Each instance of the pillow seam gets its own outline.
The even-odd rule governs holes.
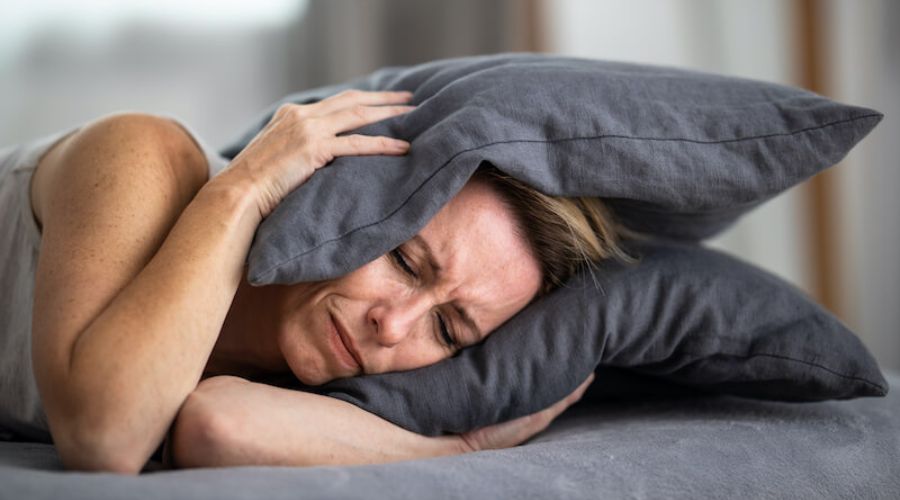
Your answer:
[[[743,356],[739,354],[721,353],[716,353],[712,355],[728,356],[745,359],[751,359],[757,357],[767,357],[786,360],[820,368],[834,375],[847,379],[859,381],[879,389],[884,390],[883,386],[862,377],[841,373],[823,365],[805,360],[778,354],[764,353],[754,353],[748,356]],[[709,358],[709,355],[702,355],[701,359]],[[691,353],[690,356],[698,356],[694,353]]]
[[[381,223],[391,218],[398,212],[435,176],[441,172],[452,162],[461,155],[500,144],[525,143],[553,143],[584,140],[601,139],[617,139],[640,140],[659,142],[685,142],[699,144],[721,144],[796,135],[839,125],[855,121],[883,116],[877,113],[868,114],[827,123],[813,127],[809,127],[793,131],[717,141],[702,141],[693,139],[677,138],[659,138],[617,135],[603,135],[565,138],[541,140],[531,139],[522,139],[498,141],[480,145],[472,148],[460,151],[449,158],[429,175],[394,209],[381,219],[356,227],[342,234],[324,241],[307,250],[274,264],[264,271],[263,275],[269,276],[276,269],[328,244],[342,239],[356,232]]]

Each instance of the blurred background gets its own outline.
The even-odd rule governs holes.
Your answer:
[[[802,86],[840,101],[876,108],[887,117],[840,165],[767,203],[710,243],[772,271],[806,291],[861,336],[883,368],[900,369],[900,162],[900,2],[889,0],[486,0],[269,0],[262,2],[215,0],[81,0],[32,0],[5,4],[0,31],[0,146],[22,142],[114,112],[126,110],[170,114],[190,124],[208,143],[218,147],[235,138],[263,109],[286,93],[356,77],[383,66],[414,64],[438,58],[510,51],[532,51],[677,66]]]

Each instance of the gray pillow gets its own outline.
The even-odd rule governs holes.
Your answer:
[[[588,195],[606,198],[619,219],[631,228],[673,238],[697,240],[721,231],[749,209],[840,160],[883,116],[873,110],[845,105],[799,89],[768,83],[668,68],[529,54],[503,54],[439,61],[408,68],[386,68],[354,82],[293,94],[282,102],[311,103],[346,88],[411,90],[418,108],[414,112],[360,129],[361,133],[390,135],[413,142],[408,156],[346,157],[337,159],[288,196],[260,226],[249,255],[249,280],[255,284],[290,283],[336,277],[375,259],[413,236],[463,185],[484,160],[551,195]],[[270,118],[275,106],[243,138],[222,153],[233,158]]]
[[[414,67],[384,69],[358,81],[292,95],[284,101],[313,102],[346,88],[414,90],[417,111],[361,129],[361,133],[391,135],[413,141],[408,157],[341,157],[286,198],[259,228],[249,256],[249,279],[254,284],[289,283],[337,277],[383,254],[412,236],[459,190],[484,161],[550,194],[604,196],[620,219],[636,230],[693,241],[716,233],[752,207],[836,162],[882,118],[876,111],[843,105],[801,90],[772,84],[671,69],[546,56],[516,54],[447,60]],[[600,363],[607,371],[623,366],[644,377],[636,382],[659,379],[747,396],[796,400],[882,395],[887,388],[873,359],[851,332],[793,288],[754,268],[695,246],[648,247],[644,263],[631,270],[602,267],[605,295],[584,286],[585,276],[525,310],[493,334],[484,345],[466,349],[460,356],[422,370],[340,381],[315,389],[351,401],[403,426],[422,433],[458,432],[529,413],[560,399]],[[232,158],[269,119],[270,113],[223,154]],[[719,293],[702,294],[713,283]],[[762,306],[772,296],[782,301]]]
[[[811,401],[885,395],[889,388],[874,359],[855,335],[830,314],[791,285],[762,270],[720,252],[689,243],[669,241],[631,242],[631,251],[642,256],[638,266],[605,261],[593,274],[584,273],[520,313],[479,345],[464,350],[454,357],[422,369],[338,380],[311,390],[348,401],[410,430],[430,435],[463,431],[534,412],[566,396],[595,368],[598,375],[585,399],[622,399],[627,397],[724,393],[754,398],[790,401]]]

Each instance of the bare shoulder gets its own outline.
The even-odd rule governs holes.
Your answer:
[[[181,126],[167,119],[150,115],[128,114],[105,117],[93,122],[56,144],[40,161],[32,181],[32,205],[43,232],[36,275],[32,334],[36,376],[40,382],[49,373],[60,373],[78,336],[147,264],[158,250],[184,210],[207,180],[206,158]]]
[[[136,179],[149,175],[171,176],[174,182],[157,184],[157,187],[168,185],[180,188],[174,197],[192,197],[208,179],[208,167],[203,152],[185,129],[175,122],[164,117],[140,113],[124,113],[106,116],[93,121],[57,142],[40,160],[33,176],[31,187],[32,208],[39,224],[43,226],[46,212],[54,191],[67,190],[89,184],[97,189],[117,180],[122,181],[132,176]],[[136,154],[150,156],[164,155],[167,161],[133,162],[123,165],[114,158]],[[159,172],[146,172],[149,167]],[[131,183],[139,189],[141,183]]]

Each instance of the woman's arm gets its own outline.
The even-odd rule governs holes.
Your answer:
[[[144,115],[119,115],[95,121],[59,145],[40,164],[35,182],[47,187],[35,202],[44,228],[37,272],[33,325],[33,353],[35,373],[56,447],[68,468],[137,472],[158,444],[184,399],[196,386],[239,281],[241,269],[259,215],[246,192],[212,183],[204,188],[206,162],[183,131],[171,121]]]
[[[340,136],[336,134],[409,110],[362,105],[399,102],[400,96],[371,93],[346,93],[309,106],[285,105],[248,147],[217,177],[204,185],[206,164],[190,137],[172,121],[144,115],[115,116],[93,123],[59,144],[42,161],[33,180],[42,194],[33,201],[44,228],[37,272],[33,322],[33,356],[35,373],[53,438],[65,466],[72,468],[136,473],[163,439],[184,400],[197,386],[239,283],[246,255],[257,224],[285,195],[336,156],[351,154],[403,154],[399,141],[376,137]]]
[[[548,408],[534,414],[460,435],[428,437],[410,432],[353,405],[330,397],[279,388],[234,377],[213,377],[202,382],[186,401],[178,416],[167,446],[173,465],[180,467],[203,467],[249,465],[348,465],[390,462],[458,454],[485,449],[506,448],[523,442],[542,430],[565,409],[578,400],[593,379],[593,375],[569,396]]]

